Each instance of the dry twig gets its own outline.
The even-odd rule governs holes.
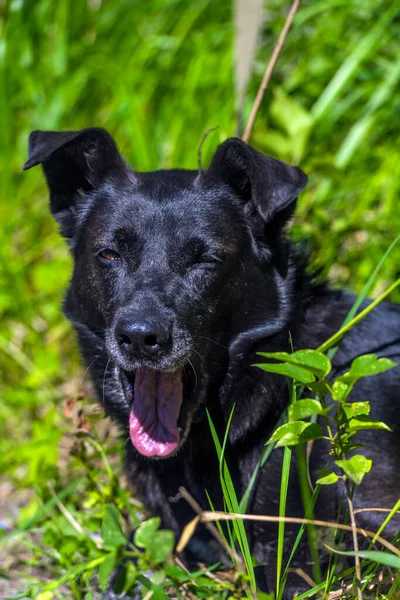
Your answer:
[[[198,514],[197,517],[188,523],[184,529],[181,537],[177,545],[177,551],[182,552],[192,536],[198,523],[209,524],[214,521],[234,520],[235,519],[277,523],[282,522],[300,524],[311,524],[317,526],[343,530],[353,532],[353,527],[349,525],[314,519],[291,517],[268,516],[247,514],[229,513],[218,511],[205,511]],[[356,532],[370,538],[374,538],[396,556],[400,556],[400,550],[392,544],[380,536],[376,537],[375,533],[361,528],[355,527]]]
[[[312,588],[316,587],[316,583],[303,569],[299,568],[289,568],[288,571],[289,572],[297,574],[300,577]]]
[[[257,114],[274,69],[282,49],[286,40],[287,35],[290,29],[294,17],[300,4],[300,0],[294,0],[294,1],[289,12],[285,23],[266,69],[265,73],[252,108],[242,139],[244,142],[248,142],[256,119]]]
[[[353,545],[355,553],[359,551],[357,528],[355,517],[353,501],[352,500],[352,494],[347,483],[346,487],[348,506],[349,509],[350,521],[352,529]],[[358,600],[363,600],[361,585],[361,572],[360,557],[357,555],[355,555],[355,566],[357,585],[357,592]]]
[[[196,527],[202,516],[205,513],[190,493],[184,487],[180,487],[178,496],[174,498],[174,501],[178,500],[180,497],[186,500],[193,510],[199,515],[189,523],[185,528],[180,539],[177,549],[178,553],[182,551],[192,536]],[[220,544],[236,564],[238,564],[241,569],[244,570],[244,564],[242,559],[226,542],[212,522],[208,521],[204,521],[204,524],[209,531]],[[185,533],[189,536],[187,541],[182,549],[178,548],[181,542]],[[191,524],[193,531],[189,528]]]

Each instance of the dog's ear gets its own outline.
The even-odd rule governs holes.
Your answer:
[[[41,163],[50,192],[50,206],[54,217],[60,225],[62,236],[69,238],[73,237],[76,210],[90,193],[97,189],[107,177],[116,178],[126,177],[127,168],[117,149],[115,142],[105,130],[98,128],[90,128],[79,131],[35,131],[30,134],[29,141],[28,160],[23,167],[24,171]]]
[[[300,192],[306,185],[308,178],[300,168],[289,165],[279,160],[265,156],[237,138],[230,138],[219,146],[211,162],[208,172],[214,177],[225,182],[245,201],[252,201],[265,223],[269,223],[276,217],[283,216],[278,221],[287,221],[294,209],[294,202]]]

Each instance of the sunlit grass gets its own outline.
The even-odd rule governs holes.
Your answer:
[[[49,214],[47,192],[40,171],[20,172],[26,158],[28,133],[33,129],[74,129],[93,125],[106,127],[116,139],[124,156],[139,170],[175,167],[197,168],[197,148],[205,129],[219,125],[203,146],[203,165],[207,164],[217,144],[235,132],[233,80],[231,2],[156,0],[150,3],[86,1],[6,0],[1,7],[0,102],[0,217],[2,228],[0,243],[0,425],[0,470],[11,489],[3,523],[10,547],[2,573],[22,582],[26,589],[39,578],[61,579],[76,562],[97,560],[96,547],[87,535],[80,538],[57,507],[47,482],[86,532],[99,532],[107,503],[114,502],[125,516],[128,530],[142,513],[104,465],[100,450],[85,439],[62,409],[62,400],[88,388],[88,376],[83,380],[75,337],[58,308],[71,270],[68,253]],[[294,229],[295,237],[308,240],[316,250],[317,262],[334,281],[360,291],[400,228],[398,201],[400,184],[399,99],[395,92],[399,77],[398,54],[399,20],[394,18],[398,5],[390,1],[303,1],[258,118],[252,140],[259,150],[301,165],[310,176],[309,188],[300,198]],[[261,75],[287,10],[282,0],[271,0],[246,107],[247,114]],[[93,415],[89,419],[112,463],[112,472],[119,477],[121,449],[112,428]],[[377,295],[397,277],[400,252],[398,243],[384,262],[373,294]],[[238,507],[244,513],[253,482]],[[81,598],[76,584],[67,594]],[[92,403],[84,399],[85,412],[92,412]],[[273,446],[268,446],[261,462],[265,462]],[[89,571],[84,582],[90,594]]]

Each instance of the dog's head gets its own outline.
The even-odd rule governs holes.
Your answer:
[[[103,129],[91,128],[76,132],[35,132],[30,135],[27,169],[41,163],[49,186],[51,210],[70,246],[75,262],[73,275],[66,303],[66,313],[76,327],[90,331],[103,351],[102,363],[112,364],[115,390],[108,388],[99,393],[122,395],[133,445],[144,456],[166,457],[174,454],[186,435],[207,387],[207,377],[229,358],[227,351],[244,332],[259,327],[263,319],[272,319],[278,310],[278,285],[273,270],[273,258],[282,227],[292,214],[297,196],[308,180],[301,170],[260,154],[238,139],[227,140],[217,150],[208,169],[200,172],[178,170],[136,173],[122,159],[112,138]]]

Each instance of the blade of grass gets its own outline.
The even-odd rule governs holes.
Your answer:
[[[356,300],[343,323],[342,326],[346,325],[354,316],[363,301],[369,293],[374,283],[386,260],[395,246],[399,242],[400,238],[400,233],[390,245],[384,254],[368,279],[363,289],[359,295]]]
[[[287,563],[282,577],[285,582],[291,562],[296,551],[307,526],[304,522],[300,527],[299,531],[297,535],[294,543]],[[318,498],[320,486],[318,484],[314,489],[309,503],[305,512],[305,519],[312,519],[314,514],[314,507],[316,502]]]
[[[320,486],[316,485],[311,495],[308,469],[308,461],[305,444],[301,444],[296,447],[297,468],[298,470],[301,495],[304,513],[305,518],[314,519],[314,505],[319,493]],[[319,560],[319,552],[316,528],[312,525],[307,525],[307,532],[308,544],[310,549],[312,564],[312,572],[314,581],[319,584],[322,580],[322,575]],[[301,526],[299,533],[302,535],[305,526]]]
[[[399,9],[392,5],[391,8],[383,12],[378,21],[368,34],[361,38],[355,46],[352,52],[342,64],[323,92],[315,103],[311,110],[315,120],[317,121],[323,118],[333,104],[340,96],[342,92],[348,83],[355,74],[360,65],[372,52],[377,44],[381,42],[384,36],[388,24]]]
[[[235,404],[233,404],[228,420],[226,427],[222,446],[221,451],[219,458],[219,468],[220,478],[223,479],[224,460],[225,450],[229,432],[233,415],[235,408]],[[231,548],[234,549],[235,547],[235,541],[236,537],[234,533],[231,528],[230,523],[227,523],[228,534],[230,541]],[[224,497],[224,510],[229,510],[227,504],[225,494]],[[225,486],[226,488],[226,481]]]
[[[349,322],[326,341],[316,349],[320,352],[325,352],[337,344],[347,332],[360,322],[375,308],[393,292],[396,288],[400,286],[400,279],[398,279],[388,288],[376,299],[365,309]]]
[[[224,540],[227,545],[228,545],[228,543],[225,535],[221,525],[219,521],[216,521],[215,524],[221,536]],[[215,512],[216,512],[214,505],[209,494],[207,490],[205,490],[205,493],[209,504],[212,511]]]
[[[371,545],[375,543],[378,535],[379,537],[387,525],[397,512],[400,511],[400,498],[391,511],[378,530],[374,539],[372,540]]]
[[[374,283],[386,260],[395,246],[399,242],[400,238],[400,233],[390,245],[384,254],[368,279],[364,287],[351,308],[342,324],[342,327],[346,326],[353,318],[356,314],[358,310],[362,303],[369,293]],[[338,347],[339,346],[334,347],[329,349],[327,353],[327,357],[331,360],[336,352]]]
[[[334,554],[330,554],[329,559],[328,567],[326,572],[325,587],[325,593],[328,594],[331,588],[332,584],[334,580],[335,572],[338,560],[338,555]],[[342,507],[345,500],[344,493],[343,491],[340,497],[336,520],[338,524],[341,517],[342,511]],[[339,538],[336,543],[336,546],[341,547],[343,543],[345,532],[344,530],[340,530]],[[344,522],[347,526],[349,519],[349,514],[347,509],[346,509]],[[334,533],[333,539],[336,540],[337,534],[337,529]]]
[[[387,566],[391,567],[395,569],[400,569],[400,557],[386,552],[372,550],[372,551],[365,550],[351,551],[339,551],[338,549],[330,548],[328,545],[327,547],[330,551],[341,555],[365,558]]]
[[[238,502],[232,479],[226,462],[223,458],[221,445],[215,428],[208,410],[207,411],[207,416],[218,458],[222,463],[222,468],[220,472],[221,483],[223,495],[230,512],[240,512],[239,502]],[[239,545],[250,581],[253,589],[256,589],[255,575],[248,540],[243,520],[233,520],[233,526]],[[231,413],[229,420],[230,421],[233,413]],[[225,431],[225,438],[227,434]]]
[[[247,509],[251,494],[253,488],[257,479],[260,469],[263,467],[270,457],[275,447],[275,443],[265,447],[257,464],[251,476],[249,483],[241,500],[240,505],[240,512],[245,513]],[[282,425],[287,422],[287,414],[285,410],[282,414],[277,423],[274,429],[275,430]]]
[[[286,446],[284,450],[281,474],[281,480],[279,506],[279,517],[286,517],[286,512],[287,496],[288,490],[292,452],[292,448]],[[281,579],[282,571],[285,536],[285,521],[280,521],[278,525],[277,563],[276,566],[276,596],[278,600],[280,600],[284,591],[285,585],[285,578]],[[291,404],[297,400],[297,389],[292,381],[291,392]],[[290,342],[293,350],[292,340],[290,335]]]
[[[385,104],[393,92],[397,85],[400,77],[400,60],[395,63],[390,65],[384,81],[376,89],[367,104],[364,115],[352,126],[342,143],[334,159],[334,166],[339,169],[345,168],[349,163],[357,150],[363,142],[370,129],[378,117],[377,113],[381,106]]]
[[[387,600],[391,600],[394,598],[398,597],[397,591],[400,586],[400,573],[398,573],[388,594],[387,595]]]
[[[292,450],[290,447],[286,446],[284,449],[283,461],[282,465],[279,507],[279,517],[286,517],[286,512],[287,494],[288,490]],[[276,569],[276,597],[281,600],[284,589],[284,582],[281,578],[283,561],[283,557],[285,541],[285,521],[279,521],[278,528],[277,562]]]

